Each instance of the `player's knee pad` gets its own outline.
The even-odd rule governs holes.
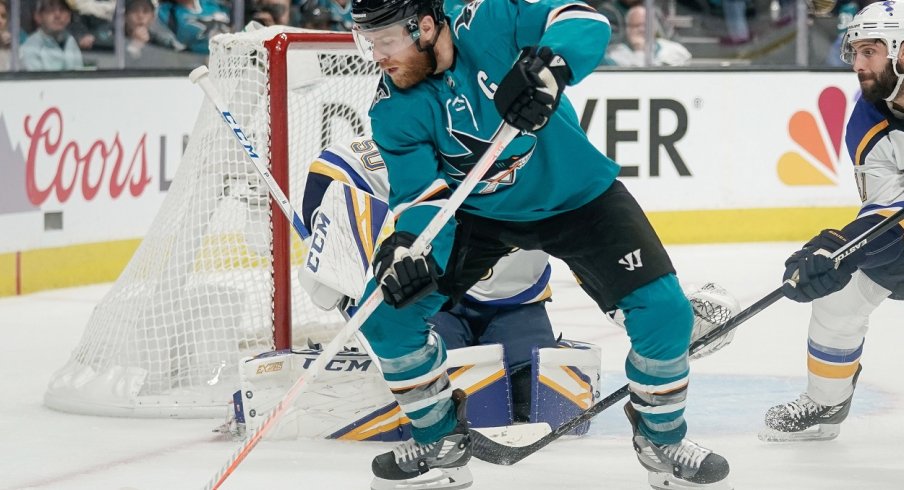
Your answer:
[[[589,408],[600,399],[600,377],[601,349],[594,344],[582,342],[564,340],[559,342],[559,347],[535,349],[532,366],[532,378],[531,422],[546,422],[554,430],[567,421]],[[589,431],[589,421],[574,429],[573,434],[580,435]]]
[[[632,340],[632,348],[642,356],[653,359],[671,359],[679,356],[686,352],[690,342],[694,314],[689,301],[685,296],[674,274],[667,274],[635,290],[620,301],[617,306],[624,311],[626,328]]]
[[[860,337],[866,333],[869,316],[891,292],[872,280],[861,271],[853,273],[852,280],[843,289],[833,294],[813,301],[813,306],[810,327],[810,336],[814,338],[821,343],[831,344],[834,337]]]
[[[385,303],[379,305],[361,327],[361,331],[364,335],[377,355],[383,358],[397,358],[422,347],[430,333],[430,325],[424,320],[436,314],[446,298],[438,293],[433,293],[415,303],[399,310]],[[368,286],[367,295],[373,289],[374,283],[370,281]]]

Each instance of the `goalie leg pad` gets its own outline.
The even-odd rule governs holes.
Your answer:
[[[268,433],[268,439],[329,438],[359,440],[398,441],[409,436],[401,422],[401,415],[375,363],[364,352],[346,351],[338,354],[326,366],[305,395],[297,398],[293,405],[288,408],[281,422]],[[299,351],[286,350],[270,352],[243,360],[240,367],[241,390],[239,403],[235,404],[237,421],[244,420],[248,432],[257,429],[285,394],[286,390],[310,367],[320,354],[319,350],[310,349]]]
[[[365,353],[354,350],[347,350],[336,355],[307,392],[288,408],[281,422],[268,433],[267,439],[330,438],[347,440],[398,441],[410,438],[411,427],[404,417],[375,363]],[[468,416],[471,426],[478,428],[507,426],[512,423],[509,377],[504,361],[504,351],[502,345],[485,345],[448,351],[447,367],[453,388],[460,388],[469,393]],[[268,352],[243,360],[240,367],[241,390],[234,394],[233,403],[239,435],[256,430],[289,388],[313,363],[322,352],[317,349],[293,351],[285,350]]]
[[[553,430],[592,406],[600,397],[600,379],[601,349],[595,344],[565,340],[560,342],[558,348],[539,348],[534,350],[532,369],[532,405],[531,422],[547,422]],[[589,430],[590,420],[574,429],[570,434],[583,435]]]
[[[449,350],[447,362],[449,374],[453,388],[460,388],[468,393],[467,418],[471,427],[478,428],[504,426],[512,424],[512,413],[510,381],[504,360],[504,349],[502,345],[492,344]]]

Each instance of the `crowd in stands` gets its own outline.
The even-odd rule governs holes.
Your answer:
[[[152,67],[157,68],[193,66],[204,62],[210,38],[253,20],[265,25],[284,25],[323,30],[346,31],[352,28],[351,0],[122,0],[122,24],[117,23],[117,0],[19,0],[21,15],[18,43],[18,66],[26,71],[71,70],[114,67],[97,60],[112,60],[118,24],[123,26],[125,67]],[[674,14],[676,4],[682,7],[687,18],[711,31],[714,17],[719,21],[717,32],[709,32],[720,46],[742,47],[762,36],[747,20],[771,14],[771,23],[767,28],[794,27],[795,0],[657,0],[652,22],[653,36],[647,36],[647,12],[643,0],[584,0],[611,19],[613,34],[605,64],[617,66],[681,66],[693,63],[698,53],[682,44],[664,10]],[[824,64],[837,65],[838,41],[843,33],[847,20],[870,0],[840,0],[831,14],[837,21],[826,34]],[[11,67],[10,2],[17,0],[0,0],[0,72]],[[651,59],[646,46],[647,39],[652,39]],[[174,63],[180,57],[188,61],[182,64]]]
[[[0,0],[0,71],[8,70],[10,65],[9,64],[11,40],[11,34],[8,26],[9,24],[9,17],[10,11],[8,3],[8,0]]]
[[[208,40],[216,34],[233,31],[235,12],[243,10],[244,20],[255,20],[264,25],[285,25],[315,29],[340,31],[352,28],[351,0],[246,0],[237,6],[232,0],[124,0],[123,26],[125,42],[126,67],[173,67],[174,54],[199,55],[201,62],[208,51]],[[86,60],[110,58],[116,43],[116,0],[20,0],[21,12],[18,59],[20,68],[27,71],[76,70],[95,67]],[[11,59],[10,0],[0,0],[0,72],[9,69]],[[191,62],[197,64],[197,56]]]
[[[630,67],[646,66],[646,34],[647,10],[644,4],[639,0],[634,0],[624,13],[624,36],[622,40],[611,44],[607,52],[605,63],[619,66]],[[652,54],[652,66],[680,66],[688,64],[692,56],[688,49],[677,42],[669,39],[663,35],[663,29],[660,21],[657,17],[653,22],[654,30]]]

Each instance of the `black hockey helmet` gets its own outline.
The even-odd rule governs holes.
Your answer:
[[[443,9],[443,0],[353,0],[352,9],[352,17],[355,23],[362,29],[372,29],[387,26],[419,14],[426,14],[431,15],[437,24],[442,24],[446,18]]]

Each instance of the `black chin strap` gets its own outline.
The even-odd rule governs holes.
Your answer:
[[[437,22],[438,26],[432,42],[429,44],[422,46],[420,38],[416,43],[416,47],[419,52],[426,52],[429,58],[431,66],[431,74],[435,74],[438,67],[435,51],[435,45],[446,23],[445,21],[441,23]]]

